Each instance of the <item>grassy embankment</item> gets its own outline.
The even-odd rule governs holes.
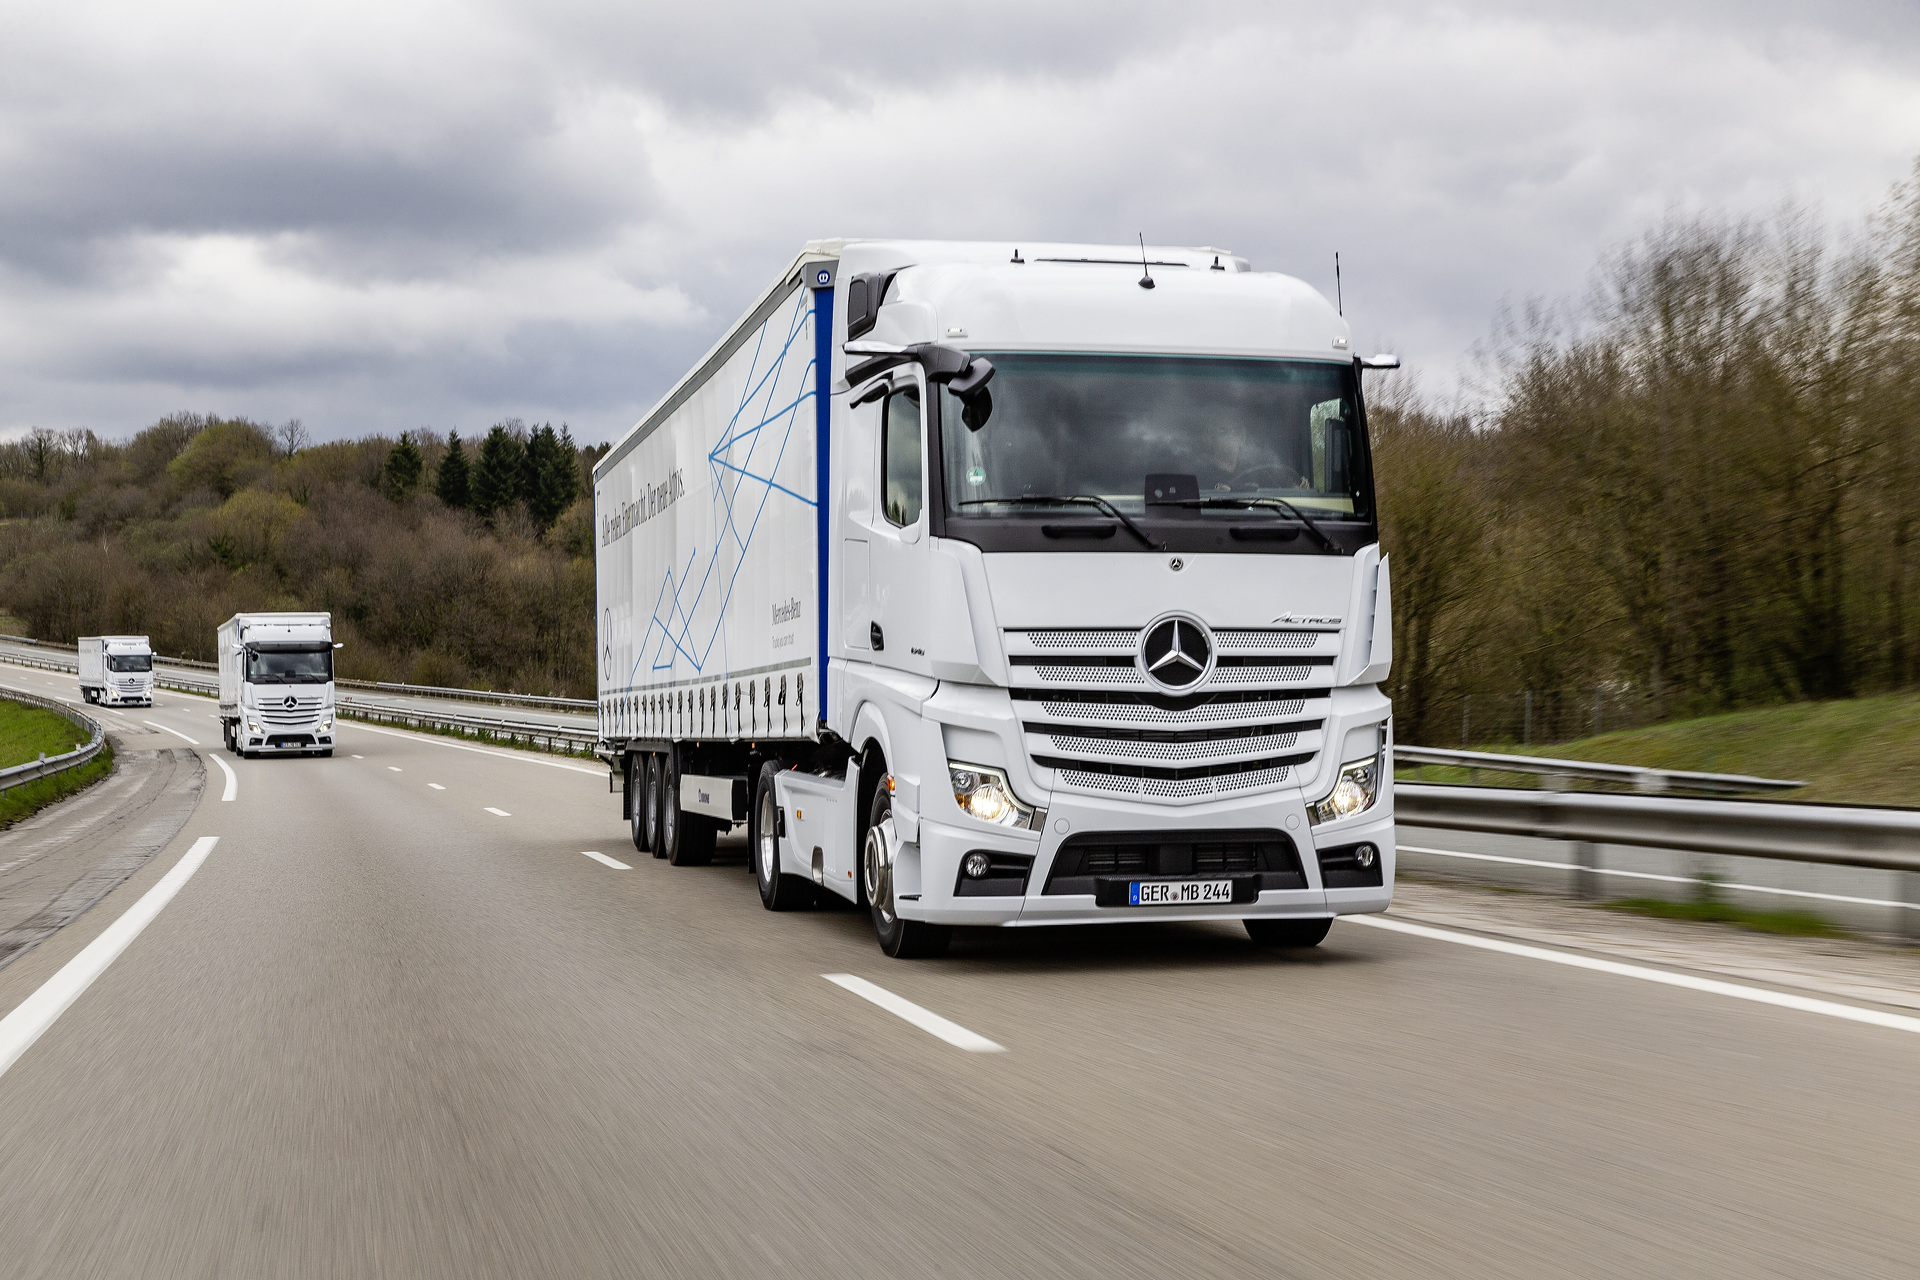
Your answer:
[[[59,713],[8,700],[0,700],[0,769],[37,759],[42,752],[51,757],[85,744],[85,734]],[[0,792],[0,827],[10,826],[47,805],[70,796],[106,776],[113,769],[113,755],[110,745],[86,765]]]
[[[1738,774],[1805,781],[1806,787],[1767,795],[1778,800],[1881,805],[1920,806],[1920,691],[1845,700],[1785,704],[1605,734],[1567,743],[1523,747],[1508,743],[1483,744],[1481,750],[1682,770]],[[1428,768],[1396,771],[1400,780],[1511,786],[1538,786],[1537,777],[1455,769]]]

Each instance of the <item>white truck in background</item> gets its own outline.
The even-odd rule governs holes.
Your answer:
[[[1337,309],[1310,286],[1211,249],[836,240],[810,243],[718,345],[595,466],[599,751],[613,769],[635,846],[679,865],[709,860],[717,833],[745,819],[762,901],[771,911],[809,905],[824,891],[866,906],[888,955],[937,955],[956,925],[1020,926],[1110,921],[1240,919],[1257,945],[1315,946],[1337,914],[1385,910],[1394,885],[1391,706],[1379,687],[1391,664],[1390,585],[1379,543],[1360,373],[1399,361],[1356,358]]]
[[[82,636],[77,645],[79,684],[85,701],[104,706],[131,705],[151,706],[153,701],[153,657],[148,636]]]
[[[331,757],[334,743],[335,698],[333,652],[340,647],[332,641],[330,614],[325,612],[239,613],[218,627],[219,713],[226,749],[247,759],[262,754],[314,754]]]

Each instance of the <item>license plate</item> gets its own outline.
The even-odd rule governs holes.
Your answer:
[[[1193,880],[1189,881],[1158,881],[1130,882],[1129,887],[1129,905],[1136,906],[1213,904],[1230,903],[1232,899],[1232,880],[1205,881]]]

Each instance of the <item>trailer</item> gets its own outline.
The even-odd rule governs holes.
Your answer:
[[[1398,361],[1354,358],[1346,321],[1314,289],[1218,250],[891,241],[813,241],[736,325],[594,468],[600,746],[636,847],[679,865],[711,860],[717,834],[744,821],[764,906],[781,911],[832,893],[866,906],[889,955],[936,954],[957,925],[1011,926],[1124,920],[1238,919],[1260,945],[1313,946],[1338,913],[1385,910],[1392,893],[1391,707],[1379,689],[1391,660],[1390,586],[1375,515],[1360,373]]]

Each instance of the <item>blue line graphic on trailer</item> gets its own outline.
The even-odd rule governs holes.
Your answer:
[[[636,645],[629,686],[644,665],[654,672],[671,671],[682,658],[699,674],[706,674],[716,646],[724,647],[723,626],[734,587],[767,506],[775,495],[815,508],[816,500],[775,479],[798,426],[811,425],[816,397],[813,299],[805,289],[798,292],[776,351],[767,350],[775,321],[770,319],[757,336],[745,386],[719,441],[707,453],[716,546],[689,551],[684,570],[663,575],[646,629]],[[710,632],[695,638],[695,616],[711,591],[719,595]],[[726,669],[725,653],[720,653],[720,669]],[[804,359],[795,379],[793,365]]]

